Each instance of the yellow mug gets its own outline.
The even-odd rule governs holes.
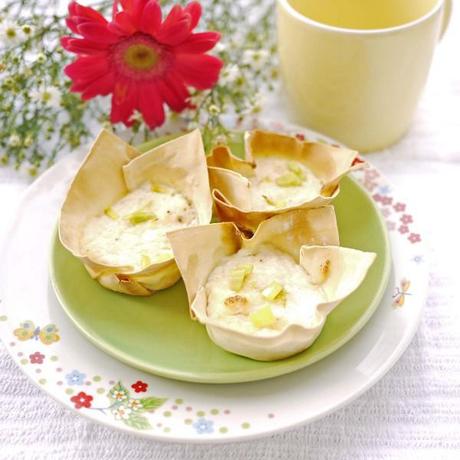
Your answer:
[[[282,76],[298,122],[337,139],[351,147],[364,152],[383,148],[397,141],[408,128],[427,77],[435,46],[447,27],[452,5],[451,0],[277,0],[278,46]]]

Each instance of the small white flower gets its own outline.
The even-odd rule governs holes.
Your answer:
[[[23,37],[27,38],[31,37],[34,33],[35,32],[35,28],[29,24],[25,24],[21,26],[21,30],[23,35]]]
[[[253,50],[249,49],[244,51],[242,59],[242,63],[251,67],[255,70],[260,70],[264,66],[267,61],[269,57],[269,52],[266,50]]]
[[[230,85],[234,83],[236,81],[240,74],[240,70],[238,66],[234,64],[230,64],[232,65],[227,65],[221,73],[220,82],[223,86]]]
[[[45,54],[41,53],[40,53],[36,56],[35,60],[37,63],[42,64],[46,62],[46,58]]]
[[[142,114],[137,110],[135,110],[130,118],[130,121],[135,122],[142,122],[143,118]]]
[[[215,46],[215,48],[216,52],[220,53],[226,50],[227,49],[227,45],[224,43],[219,41]]]
[[[117,408],[113,410],[112,411],[113,416],[114,414],[115,419],[120,420],[124,419],[125,420],[129,418],[132,411],[131,409],[123,405],[122,405]]]
[[[9,139],[9,145],[13,147],[17,147],[21,145],[21,138],[16,134],[12,134]]]
[[[24,37],[21,29],[16,22],[8,21],[10,20],[4,20],[0,25],[0,43],[5,44],[3,45],[10,46],[15,45],[21,42]]]
[[[37,91],[32,94],[32,98],[36,100],[52,107],[59,107],[61,99],[61,92],[56,86],[50,86],[42,91]]]
[[[122,401],[126,399],[127,399],[127,394],[125,391],[117,390],[112,390],[111,393],[111,397],[116,400],[118,401]],[[121,407],[123,407],[122,405]]]
[[[140,409],[143,407],[141,402],[138,400],[134,399],[130,399],[128,402],[128,407],[133,410],[135,411]]]
[[[214,116],[219,114],[221,112],[220,108],[216,105],[215,104],[211,104],[208,109],[209,113]]]

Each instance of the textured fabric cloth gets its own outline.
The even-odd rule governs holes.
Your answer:
[[[460,40],[460,11],[455,11],[449,31],[439,47],[429,81],[411,130],[399,144],[386,151],[370,155],[369,159],[408,197],[425,239],[431,241],[429,294],[420,329],[406,353],[381,381],[350,405],[314,423],[258,441],[211,446],[167,444],[141,439],[97,425],[63,408],[30,382],[12,361],[0,343],[0,459],[86,459],[90,460],[185,459],[189,460],[224,459],[454,459],[460,459],[460,318],[458,273],[460,221],[458,217],[458,184],[460,180],[460,62],[457,57]],[[8,169],[0,169],[0,239],[9,222],[20,190],[24,188],[27,181]]]

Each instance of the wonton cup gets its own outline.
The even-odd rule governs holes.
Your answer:
[[[279,215],[261,223],[253,237],[247,240],[233,223],[220,223],[191,228],[181,229],[168,233],[173,250],[187,290],[191,316],[206,326],[208,334],[213,342],[228,351],[257,360],[268,361],[285,358],[304,350],[311,345],[321,332],[327,316],[338,304],[361,284],[376,255],[358,250],[339,247],[339,238],[334,209],[331,205],[321,208],[306,210],[297,210]],[[296,262],[304,268],[312,283],[321,286],[324,298],[324,302],[317,305],[318,321],[312,328],[293,322],[288,323],[284,328],[269,336],[259,336],[235,330],[208,316],[207,311],[207,296],[205,288],[209,275],[221,262],[224,257],[234,254],[241,248],[256,249],[265,243],[292,256]],[[326,279],[320,271],[320,265],[325,259],[329,260],[329,271]]]
[[[316,208],[329,204],[339,193],[339,183],[341,178],[349,172],[362,166],[363,161],[358,158],[358,152],[344,148],[325,144],[302,141],[295,137],[261,130],[253,130],[245,133],[244,141],[245,147],[245,158],[241,159],[233,155],[229,147],[225,145],[215,146],[208,157],[207,161],[212,193],[217,212],[221,221],[233,221],[241,228],[254,232],[259,223],[275,215],[296,209]],[[319,194],[315,198],[299,204],[267,210],[249,209],[248,204],[248,191],[252,185],[248,179],[256,166],[258,156],[269,156],[271,155],[297,161],[301,163],[311,171],[323,184]]]
[[[150,295],[155,291],[170,287],[181,277],[173,257],[159,263],[153,263],[138,271],[129,266],[108,266],[91,259],[83,250],[81,240],[84,228],[89,219],[102,213],[109,207],[146,181],[159,181],[175,188],[192,201],[196,210],[199,224],[209,224],[212,216],[212,200],[209,189],[209,184],[204,151],[200,131],[196,130],[152,149],[142,154],[137,150],[110,132],[102,130],[91,147],[71,185],[61,211],[59,226],[59,235],[61,243],[75,256],[81,260],[91,276],[106,288],[127,294],[145,296]]]

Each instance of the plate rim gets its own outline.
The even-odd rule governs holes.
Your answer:
[[[426,266],[429,261],[426,241],[419,243],[420,252],[427,261],[417,277],[423,280],[417,293],[416,314],[411,313],[410,320],[405,323],[404,333],[398,340],[392,351],[372,374],[365,384],[351,391],[349,395],[326,409],[314,415],[285,424],[272,429],[261,428],[253,432],[245,432],[241,434],[230,434],[225,436],[201,437],[195,435],[191,437],[180,435],[170,436],[150,431],[146,432],[138,431],[121,424],[116,424],[110,419],[102,419],[92,416],[89,411],[78,411],[55,394],[48,388],[40,386],[34,375],[27,369],[20,366],[19,361],[6,341],[6,336],[0,333],[0,339],[4,344],[7,351],[13,361],[35,385],[68,410],[76,412],[91,421],[145,439],[151,439],[164,442],[169,442],[201,444],[207,443],[214,444],[249,441],[289,430],[317,420],[349,404],[363,394],[387,373],[403,354],[411,342],[418,328],[423,312],[428,289],[428,270]],[[54,170],[63,162],[72,160],[70,155],[54,165],[44,174],[22,192],[19,202],[18,210],[29,195],[31,187],[39,185],[47,179],[48,173]],[[334,143],[334,140],[312,130],[287,122],[280,125],[289,131],[306,132],[317,135]],[[7,250],[6,242],[13,231],[18,218],[17,210],[14,219],[5,233],[5,240],[2,244],[0,253],[5,254]],[[379,173],[382,182],[398,191],[398,187],[394,187],[391,181],[369,162],[372,167]],[[256,121],[257,124],[280,123],[273,120],[263,118]],[[5,303],[1,302],[0,307],[0,312],[4,312]],[[405,194],[398,194],[398,198],[406,198]],[[388,285],[387,292],[392,288]]]

